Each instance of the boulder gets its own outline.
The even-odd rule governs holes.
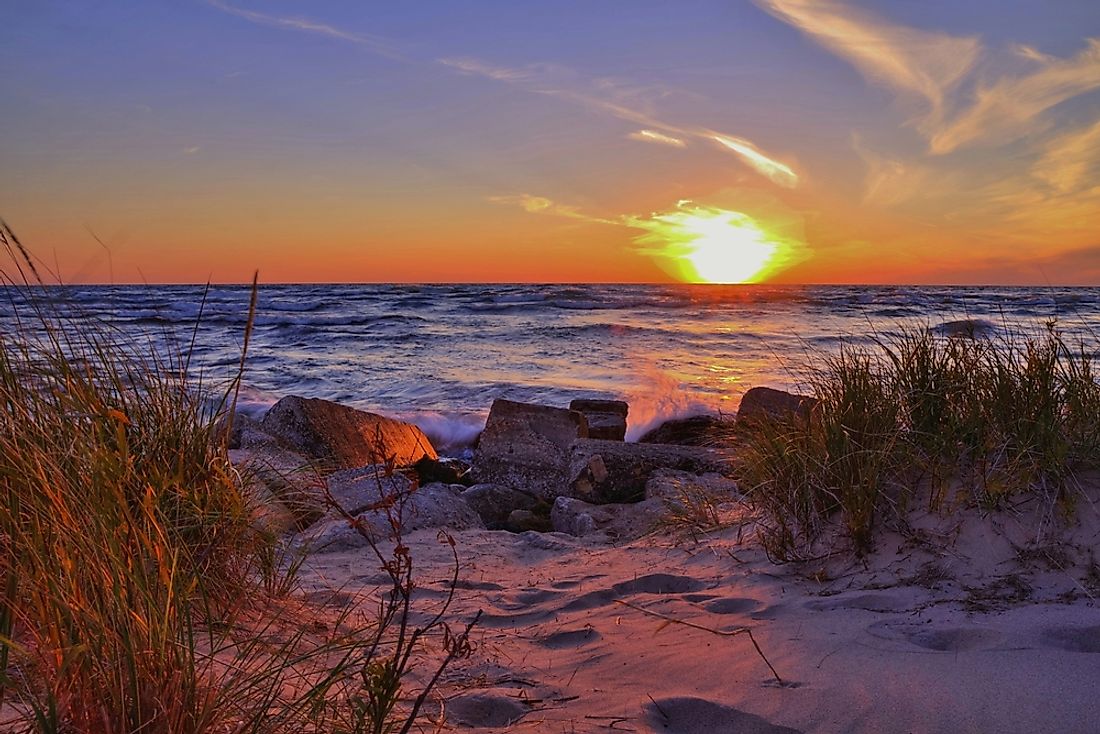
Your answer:
[[[766,417],[775,418],[788,418],[796,416],[807,419],[817,402],[815,398],[791,393],[766,387],[754,387],[747,391],[742,398],[738,412],[738,419]]]
[[[579,439],[573,443],[570,458],[570,472],[569,495],[596,504],[634,502],[644,499],[648,480],[657,469],[674,469],[695,474],[711,472],[728,473],[729,465],[716,450],[702,447],[655,444],[626,443],[593,439]]]
[[[241,477],[244,490],[254,502],[254,513],[266,529],[276,532],[304,529],[321,518],[325,511],[323,481],[305,457],[269,444],[245,449],[233,449],[229,451],[230,462]]]
[[[410,466],[425,456],[431,459],[439,458],[429,440],[419,428],[411,424],[324,400],[289,396],[278,401],[265,416],[261,424],[262,430],[276,438],[280,444],[313,459],[325,470],[345,469],[375,464],[391,463],[397,466]]]
[[[494,484],[478,484],[467,489],[462,493],[463,498],[479,515],[488,529],[508,529],[510,516],[516,510],[531,511],[538,503],[535,497],[518,490]]]
[[[686,418],[668,420],[645,434],[639,439],[639,443],[651,443],[693,446],[714,446],[726,440],[732,432],[733,421],[727,420],[711,415],[698,415]]]
[[[561,496],[556,499],[551,514],[553,531],[579,537],[603,535],[605,539],[613,541],[635,539],[651,531],[666,511],[665,504],[659,500],[646,500],[638,503],[594,505],[575,498]]]
[[[424,456],[411,467],[419,478],[419,485],[425,485],[435,483],[470,485],[467,475],[470,466],[459,459],[446,458],[442,459],[435,459]]]
[[[578,411],[584,415],[588,424],[588,437],[600,439],[621,441],[625,439],[629,406],[626,402],[614,400],[576,399],[569,404],[570,410]]]
[[[485,525],[472,507],[462,499],[463,486],[438,483],[420,487],[402,473],[386,475],[385,467],[373,466],[360,469],[337,472],[329,477],[329,488],[333,498],[352,514],[356,515],[375,539],[380,541],[393,537],[395,523],[403,534],[426,528],[445,528],[454,530],[483,529]],[[325,517],[299,536],[299,540],[315,552],[331,552],[365,547],[368,543],[340,514],[330,511]]]
[[[473,480],[479,483],[490,483],[524,491],[544,499],[550,499],[564,492],[568,484],[571,446],[576,439],[588,436],[588,426],[584,415],[576,411],[497,399],[493,404],[475,453],[471,473]]]

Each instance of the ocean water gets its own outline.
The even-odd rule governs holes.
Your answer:
[[[257,415],[280,397],[291,394],[325,398],[417,422],[445,451],[458,452],[475,438],[495,397],[564,406],[575,397],[621,398],[631,402],[628,439],[667,418],[703,412],[734,412],[744,390],[759,385],[797,389],[813,356],[907,329],[951,330],[953,321],[971,321],[987,334],[1040,331],[1052,320],[1070,341],[1100,347],[1100,288],[907,287],[630,285],[261,285],[255,327],[248,353],[242,398],[244,410]],[[47,289],[63,311],[100,320],[148,341],[150,350],[194,343],[193,364],[208,382],[229,379],[239,363],[250,293],[238,286],[90,286]],[[0,303],[0,328],[9,328],[13,317],[27,308],[20,294],[11,289]]]

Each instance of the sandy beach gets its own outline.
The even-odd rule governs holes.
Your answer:
[[[714,531],[696,539],[662,531],[625,543],[553,533],[470,530],[453,532],[461,565],[453,617],[465,621],[481,610],[474,655],[449,672],[431,713],[447,730],[570,732],[625,731],[695,734],[810,732],[1095,732],[1100,722],[1095,686],[1100,677],[1100,578],[1090,560],[1100,531],[1096,506],[1085,503],[1078,519],[1039,540],[1028,515],[920,517],[908,537],[891,532],[873,556],[779,565],[770,562],[752,537],[751,525]],[[354,603],[370,610],[380,577],[376,561],[359,550],[312,555],[302,575],[303,588],[316,600],[333,590],[330,604]],[[438,542],[435,530],[419,530],[407,537],[417,570],[419,603],[428,611],[444,597],[450,577],[450,548]],[[747,637],[718,634],[748,627],[782,681],[776,680]],[[742,509],[733,501],[722,507],[733,524]]]

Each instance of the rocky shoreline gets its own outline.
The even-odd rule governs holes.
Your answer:
[[[400,523],[404,532],[426,528],[559,532],[579,537],[600,534],[608,540],[633,539],[649,531],[676,503],[678,490],[687,484],[704,486],[715,501],[733,500],[738,494],[722,444],[732,435],[735,420],[704,416],[666,422],[635,443],[624,442],[630,406],[622,401],[577,399],[567,409],[498,399],[494,402],[470,463],[440,457],[426,435],[415,425],[323,400],[290,396],[277,402],[260,421],[237,415],[230,429],[229,444],[233,463],[250,478],[250,485],[260,498],[265,522],[275,532],[300,531],[302,540],[319,549],[360,544],[365,541],[327,507],[322,486],[348,511],[366,512],[381,533],[390,525],[382,509],[369,509],[389,496],[402,498]],[[742,400],[739,416],[800,410],[808,399],[765,388],[753,388]]]

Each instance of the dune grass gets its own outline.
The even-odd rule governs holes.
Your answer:
[[[391,588],[380,590],[377,616],[360,618],[349,609],[338,613],[317,631],[309,618],[292,623],[279,619],[272,597],[290,592],[297,561],[285,562],[282,543],[259,523],[247,482],[230,462],[221,421],[234,396],[241,374],[213,397],[192,374],[187,350],[164,355],[163,344],[128,337],[52,303],[30,256],[4,225],[0,237],[14,266],[3,273],[17,326],[0,334],[0,717],[14,731],[113,734],[203,734],[217,732],[409,732],[431,687],[407,690],[421,637],[443,637],[442,667],[469,650],[467,636],[448,632],[442,611],[426,625],[411,629],[411,565],[397,537]]]
[[[845,347],[837,354],[821,357],[809,381],[817,404],[808,416],[767,417],[744,421],[738,428],[737,468],[743,487],[761,512],[766,546],[776,559],[787,560],[805,557],[827,529],[839,527],[858,554],[872,549],[876,521],[885,516],[900,517],[917,502],[932,510],[948,510],[960,501],[992,508],[1031,498],[1070,508],[1074,479],[1080,471],[1100,466],[1100,391],[1091,353],[1084,345],[1072,346],[1050,325],[1043,333],[986,339],[940,337],[927,330],[905,332],[866,348]]]

